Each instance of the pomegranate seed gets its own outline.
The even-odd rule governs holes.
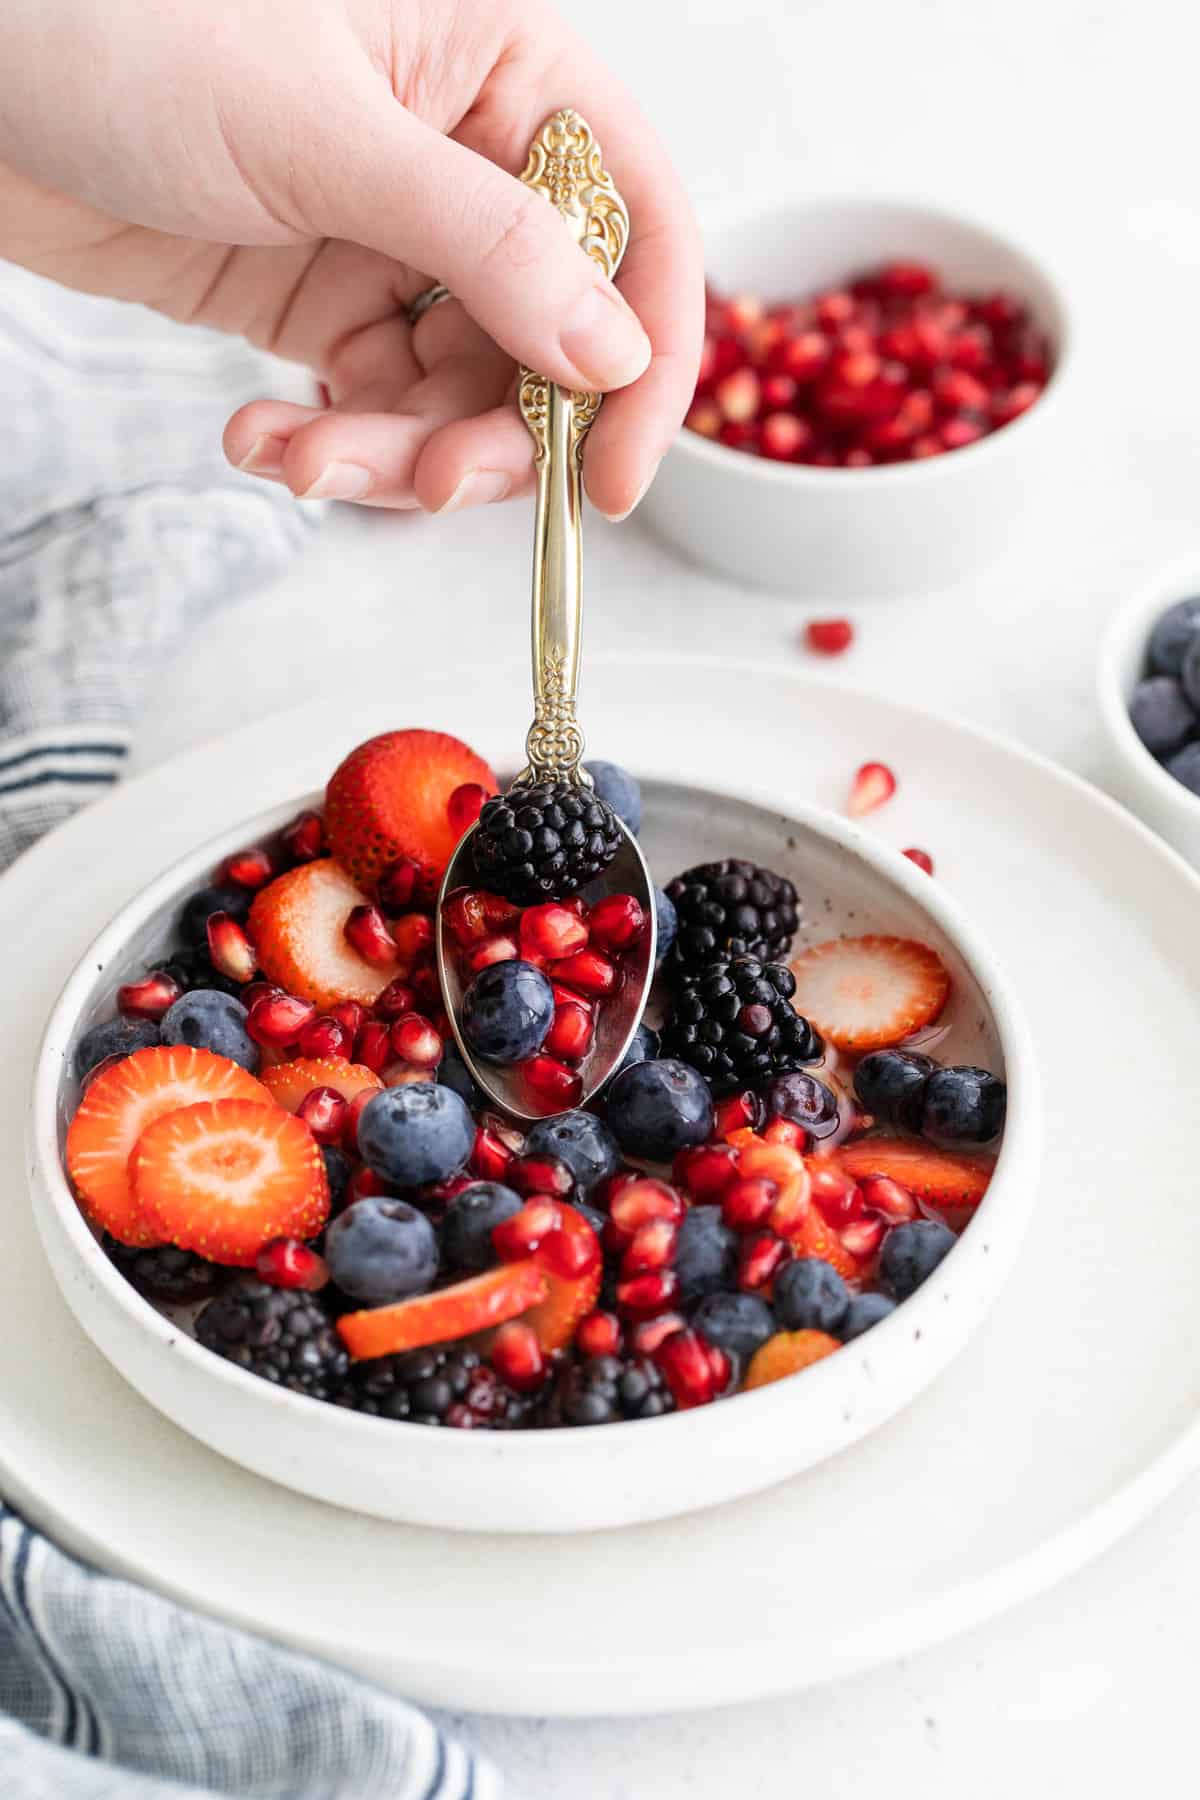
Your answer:
[[[1007,330],[1021,323],[1025,317],[1024,307],[1015,297],[1002,291],[998,291],[975,303],[975,312],[979,318],[994,329]]]
[[[551,987],[556,1009],[565,1006],[574,1006],[586,1012],[589,1017],[594,1017],[594,1006],[592,1001],[577,991],[552,980]]]
[[[612,992],[617,983],[617,970],[612,962],[597,951],[586,949],[566,958],[549,963],[547,972],[551,979],[588,996],[601,997]]]
[[[842,461],[842,466],[849,468],[863,468],[873,466],[875,460],[871,452],[865,448],[855,447],[846,451]]]
[[[601,950],[617,954],[628,950],[641,941],[648,929],[648,919],[645,911],[633,895],[626,894],[614,894],[602,898],[592,909],[590,917],[591,937],[594,945]]]
[[[812,1199],[824,1217],[831,1223],[837,1225],[862,1216],[864,1211],[861,1192],[854,1180],[826,1161],[816,1159],[808,1164]]]
[[[332,1087],[320,1086],[310,1090],[296,1109],[296,1114],[309,1128],[313,1136],[320,1144],[337,1144],[343,1139],[348,1105],[342,1094]]]
[[[521,951],[524,956],[538,956],[548,960],[565,958],[584,948],[588,942],[589,930],[587,923],[571,910],[555,902],[528,907],[521,915],[519,931]]]
[[[655,1361],[679,1409],[684,1410],[709,1403],[716,1398],[718,1389],[713,1362],[710,1358],[709,1347],[698,1333],[689,1328],[671,1334],[659,1345],[655,1355]]]
[[[861,766],[855,776],[846,810],[851,817],[857,818],[865,816],[882,805],[895,794],[897,783],[892,771],[885,765],[879,762],[870,762]]]
[[[330,1008],[328,1016],[342,1025],[354,1040],[366,1018],[366,1011],[359,1003],[351,1001],[341,1001]]]
[[[477,1130],[468,1165],[472,1173],[480,1180],[507,1183],[507,1172],[514,1160],[514,1153],[495,1132],[485,1127],[481,1127]]]
[[[182,987],[173,977],[163,971],[156,971],[139,981],[123,985],[118,989],[117,1002],[119,1010],[124,1017],[158,1021],[183,993]]]
[[[816,302],[816,312],[819,323],[828,329],[837,328],[849,322],[854,316],[856,309],[855,299],[850,293],[843,290],[832,290],[818,296]]]
[[[730,1146],[711,1144],[679,1151],[675,1157],[672,1171],[675,1182],[697,1202],[718,1202],[738,1177],[736,1152]]]
[[[985,434],[985,423],[981,420],[960,415],[946,421],[940,428],[939,434],[943,445],[946,449],[961,449],[975,442]]]
[[[865,1177],[858,1185],[863,1206],[870,1212],[880,1214],[890,1222],[906,1222],[917,1218],[919,1214],[917,1202],[910,1191],[892,1178],[877,1175]]]
[[[329,1015],[320,1015],[304,1027],[298,1039],[299,1052],[302,1057],[308,1059],[324,1059],[332,1057],[349,1057],[354,1041],[353,1035],[341,1021]]]
[[[811,1205],[811,1183],[806,1169],[797,1180],[787,1185],[772,1208],[769,1219],[770,1228],[781,1237],[789,1239],[803,1227]]]
[[[389,1190],[386,1182],[373,1170],[365,1166],[354,1172],[347,1184],[346,1193],[347,1207],[364,1198],[388,1194]]]
[[[458,943],[465,947],[481,942],[490,935],[490,925],[484,905],[485,897],[482,891],[465,888],[455,889],[447,898],[442,909],[442,915],[446,928]]]
[[[518,1392],[531,1392],[541,1386],[547,1371],[546,1360],[535,1331],[528,1325],[516,1319],[501,1326],[494,1337],[489,1355],[490,1364],[503,1381]]]
[[[621,1270],[623,1278],[628,1279],[640,1274],[664,1269],[673,1262],[677,1240],[677,1228],[670,1220],[660,1218],[648,1221],[637,1229],[622,1258]]]
[[[764,1109],[762,1099],[751,1090],[745,1090],[717,1102],[714,1115],[713,1138],[727,1140],[734,1132],[747,1129],[756,1130],[762,1121]]]
[[[978,326],[969,326],[952,338],[949,350],[949,358],[952,365],[958,370],[975,374],[988,369],[992,363],[992,347],[990,333]]]
[[[582,1077],[576,1071],[549,1055],[539,1053],[522,1065],[522,1072],[529,1087],[536,1096],[550,1103],[555,1111],[566,1110],[576,1106],[583,1093]]]
[[[373,1011],[377,1018],[390,1022],[414,1010],[415,998],[413,988],[402,979],[398,978],[387,985],[377,997],[373,1006]]]
[[[226,912],[216,912],[208,916],[206,927],[209,957],[216,969],[222,974],[240,983],[248,982],[257,969],[257,958],[255,950],[242,926]]]
[[[317,1015],[315,1006],[310,1002],[291,995],[282,995],[260,998],[251,1008],[247,1016],[246,1029],[255,1042],[273,1049],[286,1050],[295,1047],[303,1030]]]
[[[402,971],[407,972],[411,981],[416,965],[430,957],[433,951],[434,931],[431,919],[424,913],[410,912],[391,921],[390,936],[394,944],[394,954],[401,965]]]
[[[614,1313],[598,1310],[586,1315],[576,1328],[575,1343],[582,1355],[589,1357],[619,1354],[623,1336],[620,1321]]]
[[[641,1226],[653,1220],[662,1219],[676,1226],[684,1216],[686,1209],[683,1198],[671,1187],[653,1177],[636,1177],[621,1187],[609,1200],[609,1217],[605,1232],[606,1246],[615,1252],[623,1251]]]
[[[809,1134],[807,1130],[791,1119],[776,1117],[769,1122],[762,1134],[765,1142],[780,1144],[802,1153],[809,1147]]]
[[[649,1318],[672,1309],[678,1293],[679,1279],[673,1268],[635,1275],[627,1280],[619,1281],[616,1288],[616,1303],[621,1313],[632,1318]]]
[[[779,1190],[775,1182],[762,1178],[737,1179],[726,1191],[721,1202],[722,1216],[726,1224],[735,1232],[744,1233],[756,1230],[765,1225],[778,1197]]]
[[[354,1061],[379,1075],[391,1059],[390,1027],[384,1022],[368,1019],[361,1028],[355,1042]]]
[[[419,1190],[422,1205],[431,1204],[444,1205],[473,1184],[473,1177],[467,1173],[462,1172],[441,1182],[428,1184]]]
[[[433,1069],[441,1061],[444,1047],[440,1036],[425,1017],[414,1011],[401,1016],[392,1024],[390,1034],[391,1046],[397,1056],[407,1063],[422,1069]]]
[[[763,303],[755,296],[748,294],[739,294],[728,300],[725,306],[725,322],[728,330],[736,334],[744,336],[752,331],[763,319],[764,313]]]
[[[629,1346],[633,1354],[654,1356],[662,1343],[672,1334],[686,1329],[686,1320],[679,1312],[668,1311],[640,1321],[632,1325],[628,1335]]]
[[[991,415],[996,425],[1002,425],[1011,421],[1029,409],[1039,397],[1042,391],[1041,385],[1033,380],[1018,383],[1009,390],[994,396],[991,405]]]
[[[973,375],[961,369],[949,369],[935,375],[932,386],[932,394],[937,406],[945,412],[953,414],[962,411],[981,411],[988,407],[990,398],[988,389]]]
[[[264,980],[259,980],[246,985],[239,996],[239,1000],[248,1010],[261,999],[283,997],[284,990],[276,985]]]
[[[718,436],[722,421],[721,413],[715,402],[708,400],[699,400],[689,409],[684,422],[687,428],[700,435],[710,439]]]
[[[475,783],[465,783],[453,790],[447,802],[447,816],[452,829],[460,839],[477,821],[483,806],[489,795],[486,789]]]
[[[377,967],[391,966],[396,961],[397,947],[381,911],[373,905],[363,904],[353,908],[345,921],[344,936],[355,952],[371,965]]]
[[[343,1125],[343,1147],[352,1155],[358,1155],[357,1135],[358,1123],[363,1111],[377,1090],[373,1089],[366,1089],[361,1091],[349,1102]]]
[[[872,1257],[878,1249],[887,1226],[884,1220],[878,1218],[853,1221],[841,1231],[841,1241],[848,1252],[859,1260],[865,1261]]]
[[[579,1062],[588,1054],[594,1040],[595,1022],[591,1011],[573,1002],[558,1007],[550,1030],[544,1042],[544,1049],[550,1056],[566,1062]]]
[[[787,325],[782,318],[776,316],[763,319],[746,335],[746,346],[750,362],[757,368],[769,363],[772,356],[787,335]]]
[[[748,1291],[760,1290],[768,1286],[785,1262],[791,1259],[791,1247],[772,1231],[766,1230],[744,1239],[739,1246],[738,1271],[739,1286]]]
[[[436,967],[431,963],[417,966],[408,974],[416,1008],[436,1022],[440,1020],[442,1003],[440,984]]]
[[[329,1269],[323,1258],[297,1239],[279,1238],[263,1246],[255,1260],[255,1270],[261,1281],[278,1288],[317,1292],[329,1283]]]
[[[289,863],[294,865],[311,861],[325,854],[327,847],[323,820],[319,814],[313,811],[304,811],[280,832],[280,843]]]
[[[727,447],[742,450],[752,454],[757,454],[758,446],[758,427],[756,423],[725,422],[722,426],[719,434],[719,441]]]
[[[909,458],[915,461],[942,454],[945,447],[937,436],[923,435],[914,440],[909,451]]]
[[[929,875],[934,875],[934,862],[930,855],[924,850],[914,847],[910,847],[903,850],[902,854]]]
[[[770,460],[788,461],[795,460],[802,450],[812,441],[812,426],[792,413],[775,411],[766,415],[762,421],[760,437],[762,455]]]
[[[547,1196],[557,1199],[565,1199],[573,1192],[575,1185],[574,1175],[566,1163],[557,1157],[521,1155],[510,1161],[502,1178],[505,1184],[523,1196]]]
[[[935,276],[929,267],[921,263],[897,261],[886,265],[877,278],[878,288],[884,295],[909,298],[927,294],[933,291],[936,286]]]
[[[532,1256],[553,1235],[561,1235],[562,1210],[558,1202],[541,1195],[527,1201],[519,1211],[493,1228],[492,1240],[498,1256],[505,1262]]]
[[[701,1335],[701,1340],[704,1345],[714,1387],[714,1397],[720,1397],[727,1393],[733,1384],[736,1372],[734,1363],[729,1355],[720,1347],[707,1341]]]
[[[550,1271],[569,1280],[573,1280],[597,1267],[602,1261],[601,1243],[594,1230],[584,1222],[583,1227],[569,1232],[560,1229],[550,1234],[543,1243],[539,1253],[540,1259]]]
[[[797,381],[792,375],[780,372],[766,376],[762,382],[762,401],[764,412],[768,414],[789,410],[794,404],[799,390]]]
[[[465,972],[472,975],[493,964],[508,960],[515,960],[521,955],[517,942],[510,936],[500,935],[476,946],[462,958],[462,966]]]
[[[610,1176],[602,1179],[591,1192],[589,1204],[602,1211],[609,1211],[616,1197],[644,1178],[640,1173],[631,1169],[623,1169]]]
[[[218,884],[230,882],[255,892],[273,878],[274,868],[273,862],[265,850],[255,847],[234,854],[226,860],[218,874]]]
[[[376,886],[377,902],[387,917],[396,917],[412,909],[417,902],[426,896],[426,877],[421,865],[413,858],[405,856],[395,860],[386,866],[377,879]]]
[[[775,359],[777,372],[786,375],[799,386],[809,383],[823,372],[829,362],[830,348],[828,340],[819,330],[803,330],[786,342],[780,349]]]
[[[759,378],[751,368],[743,367],[734,371],[718,382],[714,390],[714,398],[727,424],[746,424],[756,416],[760,407],[761,392]]]
[[[847,619],[812,620],[805,626],[805,640],[809,649],[817,653],[830,656],[841,654],[850,647],[854,639],[854,627]]]

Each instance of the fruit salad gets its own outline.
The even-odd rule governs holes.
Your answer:
[[[964,448],[1015,420],[1037,402],[1053,371],[1049,345],[1024,303],[1008,293],[966,294],[946,287],[933,267],[905,260],[862,272],[842,285],[770,308],[750,293],[725,298],[710,291],[701,369],[687,427],[732,449],[780,462],[848,469],[919,460]]]
[[[1130,700],[1130,720],[1141,742],[1171,776],[1192,793],[1200,796],[1200,595],[1178,600],[1157,619],[1149,638],[1143,675]]]
[[[941,1263],[986,1193],[1004,1125],[1005,1084],[993,1071],[935,1060],[952,978],[931,946],[879,933],[797,943],[804,898],[786,876],[732,855],[667,875],[656,895],[658,968],[651,1012],[600,1097],[581,1109],[578,1069],[627,955],[650,927],[633,897],[596,891],[624,824],[640,828],[638,784],[615,764],[591,763],[592,789],[524,788],[504,797],[488,764],[453,736],[412,728],[360,745],[331,776],[323,806],[227,860],[180,908],[173,949],[114,995],[113,1016],[90,1026],[75,1049],[80,1096],[66,1136],[65,1164],[79,1204],[116,1268],[145,1296],[189,1324],[205,1348],[262,1380],[368,1416],[455,1428],[552,1428],[649,1419],[713,1402],[804,1371],[883,1322]],[[442,1004],[433,951],[440,879],[462,833],[474,823],[474,884],[446,896],[446,923],[467,979],[462,1026],[475,1058],[523,1068],[546,1110],[527,1132],[491,1109],[455,1047]]]

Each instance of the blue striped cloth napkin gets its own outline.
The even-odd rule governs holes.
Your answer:
[[[193,621],[278,573],[303,544],[312,520],[287,495],[229,470],[220,451],[220,430],[233,407],[263,391],[288,392],[281,370],[233,341],[175,327],[140,310],[69,294],[0,263],[0,397],[5,425],[0,447],[0,867],[120,775],[147,683]],[[69,1558],[0,1502],[0,1794],[7,1800],[199,1800],[216,1796],[316,1800],[497,1800],[498,1778],[413,1707],[351,1674],[231,1629]]]

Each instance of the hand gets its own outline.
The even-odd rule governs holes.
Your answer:
[[[542,0],[246,0],[214,7],[210,0],[104,0],[6,0],[0,12],[0,67],[19,74],[0,95],[0,255],[76,288],[145,303],[177,319],[220,328],[311,368],[330,393],[328,409],[261,400],[239,410],[225,428],[225,451],[237,466],[305,495],[441,511],[516,495],[532,483],[531,442],[514,406],[514,358],[574,388],[620,389],[601,411],[586,447],[585,482],[593,504],[612,518],[626,515],[646,487],[691,398],[703,325],[702,272],[697,234],[680,182],[634,102]],[[573,243],[553,209],[514,179],[544,118],[569,103],[591,123],[633,220],[617,290]],[[455,296],[409,327],[407,303],[439,278]]]

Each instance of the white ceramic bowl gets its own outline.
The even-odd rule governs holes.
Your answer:
[[[77,1096],[71,1054],[83,1031],[111,1010],[114,988],[165,949],[181,902],[229,851],[274,832],[303,802],[297,801],[238,826],[175,865],[115,917],[77,964],[47,1025],[35,1075],[29,1149],[36,1217],[49,1259],[69,1306],[97,1347],[147,1400],[183,1429],[231,1459],[285,1486],[349,1509],[418,1524],[492,1531],[572,1531],[650,1520],[728,1500],[793,1474],[851,1443],[905,1405],[955,1355],[996,1295],[1012,1262],[1031,1209],[1039,1147],[1038,1087],[1025,1025],[994,961],[936,884],[895,853],[878,849],[854,826],[813,810],[785,817],[772,807],[655,780],[644,785],[643,845],[659,873],[734,850],[791,873],[805,898],[811,938],[875,929],[923,937],[944,956],[955,982],[937,1054],[1005,1071],[1010,1087],[1009,1119],[995,1176],[975,1218],[937,1273],[888,1320],[803,1375],[693,1411],[595,1430],[494,1433],[439,1430],[364,1417],[271,1386],[206,1351],[133,1289],[107,1259],[75,1204],[60,1161],[65,1128]]]
[[[1134,689],[1144,672],[1148,639],[1154,623],[1174,602],[1200,593],[1200,557],[1198,553],[1177,562],[1155,576],[1118,608],[1102,640],[1097,672],[1097,694],[1105,741],[1105,782],[1111,791],[1194,865],[1200,869],[1200,799],[1167,773],[1139,740],[1127,711]]]
[[[793,204],[707,236],[708,276],[721,293],[749,292],[771,303],[796,299],[890,259],[916,259],[933,263],[950,286],[967,291],[1008,290],[1025,301],[1053,347],[1054,372],[1039,402],[1017,420],[969,447],[922,461],[854,471],[778,463],[739,452],[683,429],[669,451],[640,509],[660,533],[690,557],[727,576],[808,598],[832,601],[919,591],[951,582],[990,560],[1011,542],[1021,516],[1042,482],[1058,429],[1073,347],[1067,305],[1057,281],[1028,253],[985,227],[930,207],[882,200],[816,199]]]

